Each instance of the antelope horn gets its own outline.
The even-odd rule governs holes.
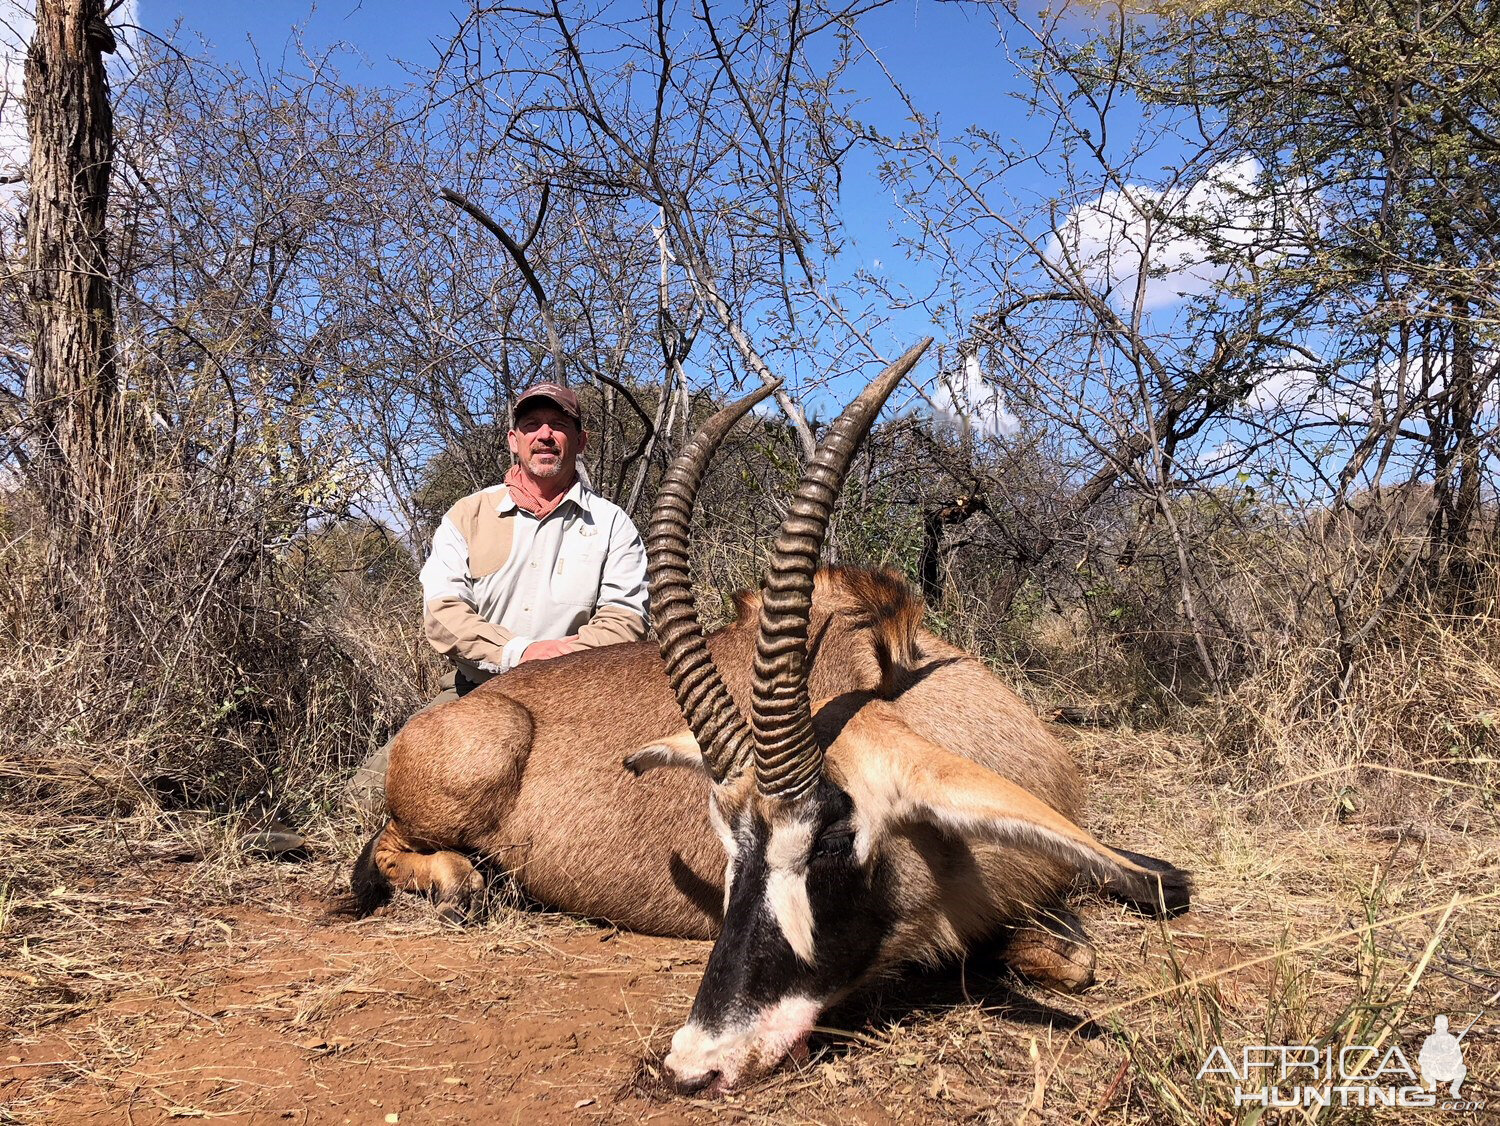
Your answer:
[[[777,381],[714,414],[667,469],[651,514],[647,543],[651,611],[672,690],[704,755],[705,762],[716,784],[740,772],[749,760],[753,739],[742,714],[727,690],[706,645],[698,619],[690,580],[688,535],[694,500],[709,461],[730,430],[748,411],[782,385]]]
[[[804,473],[776,539],[762,587],[762,606],[754,665],[752,708],[757,788],[762,795],[794,801],[808,793],[821,774],[823,754],[812,729],[806,665],[807,636],[815,571],[832,510],[854,455],[895,385],[908,373],[931,342],[930,336],[897,359],[850,404],[828,431]]]

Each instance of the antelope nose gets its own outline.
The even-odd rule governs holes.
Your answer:
[[[715,1069],[690,1076],[674,1072],[670,1073],[670,1082],[676,1092],[683,1095],[694,1095],[709,1089],[720,1079],[722,1074],[720,1070]]]

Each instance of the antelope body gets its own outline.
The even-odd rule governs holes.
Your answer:
[[[453,701],[413,716],[392,745],[386,790],[391,823],[370,845],[356,885],[360,911],[374,910],[394,887],[432,893],[454,916],[480,884],[467,856],[487,856],[503,866],[532,897],[554,907],[645,933],[690,938],[714,938],[723,919],[725,851],[709,820],[710,779],[700,771],[664,770],[640,777],[623,766],[626,756],[681,730],[685,724],[654,641],[597,648],[520,666]],[[979,661],[918,626],[923,608],[901,580],[878,572],[830,567],[818,576],[811,624],[820,643],[811,666],[811,687],[819,698],[881,692],[884,677],[894,676],[893,704],[906,723],[947,747],[1026,786],[1071,818],[1080,814],[1082,781],[1067,752],[1015,693]],[[748,702],[759,598],[741,595],[738,619],[706,640],[733,694]],[[880,650],[901,652],[888,675],[880,666]]]
[[[1067,921],[1063,900],[1081,876],[1146,912],[1186,910],[1188,877],[1167,863],[1104,847],[1076,825],[1083,787],[1070,758],[1014,693],[973,659],[920,628],[922,606],[901,580],[878,572],[815,568],[829,515],[851,458],[886,398],[926,345],[920,345],[887,369],[828,431],[788,510],[760,594],[741,596],[738,620],[706,639],[697,624],[687,566],[687,533],[695,491],[716,445],[770,387],[714,416],[668,471],[653,513],[647,548],[660,657],[644,644],[597,649],[521,666],[460,699],[412,718],[392,747],[386,788],[391,821],[366,847],[353,874],[356,905],[368,912],[398,887],[431,892],[454,914],[482,883],[466,854],[494,856],[533,896],[556,907],[653,933],[717,938],[688,1022],[674,1037],[666,1072],[683,1091],[721,1091],[765,1072],[806,1040],[819,1013],[864,982],[908,961],[933,961],[1048,913]],[[1056,963],[1012,948],[1007,960],[1043,977],[1057,973]]]

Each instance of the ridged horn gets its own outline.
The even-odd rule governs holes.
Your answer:
[[[762,586],[762,605],[754,665],[752,708],[757,788],[762,795],[794,801],[809,793],[821,774],[823,753],[813,734],[806,668],[808,626],[815,572],[831,513],[854,455],[891,392],[931,343],[930,336],[897,359],[852,402],[827,432],[805,472],[779,531]]]
[[[752,753],[753,738],[743,716],[727,690],[707,648],[697,616],[689,569],[689,531],[695,496],[713,454],[736,423],[782,384],[778,380],[712,415],[668,468],[653,507],[648,528],[647,547],[651,611],[672,690],[703,754],[712,778],[719,784],[743,770]]]

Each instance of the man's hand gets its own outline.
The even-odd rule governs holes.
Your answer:
[[[536,660],[545,660],[572,652],[580,648],[577,635],[561,638],[562,639],[537,641],[527,646],[520,659],[521,663]]]

